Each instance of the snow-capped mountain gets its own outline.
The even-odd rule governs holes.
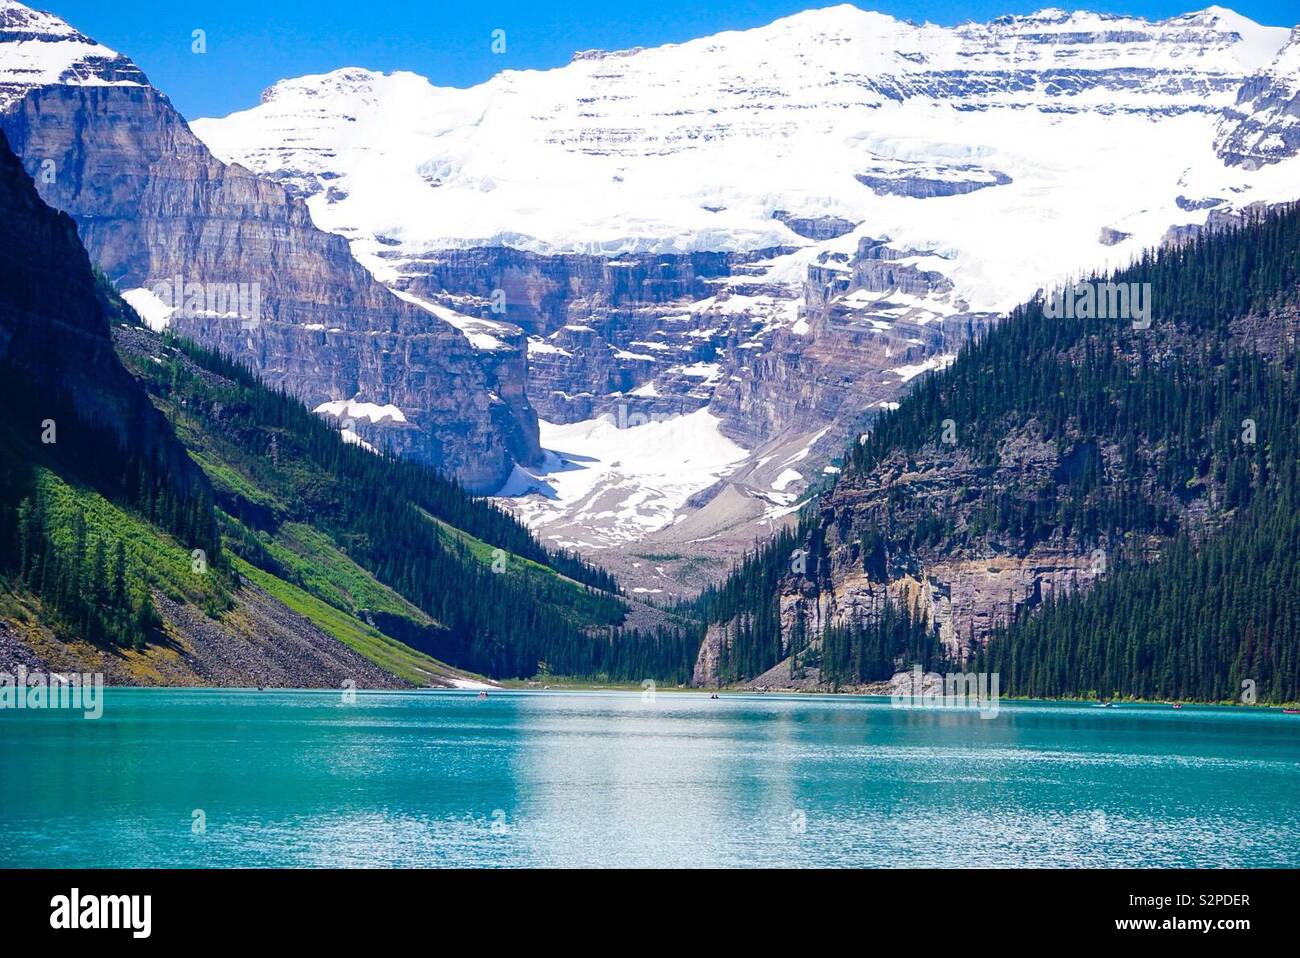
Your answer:
[[[701,544],[789,513],[867,412],[889,404],[915,375],[946,362],[960,337],[1040,288],[1087,270],[1124,263],[1141,250],[1247,206],[1300,196],[1300,160],[1287,130],[1292,106],[1276,90],[1294,79],[1286,27],[1262,26],[1219,6],[1160,21],[1053,9],[950,28],[904,21],[844,5],[789,16],[760,28],[649,49],[579,53],[562,69],[504,72],[472,89],[438,88],[413,73],[382,74],[356,67],[279,82],[251,110],[193,125],[217,155],[274,178],[305,198],[318,225],[343,235],[375,277],[445,315],[497,321],[528,338],[529,396],[543,418],[543,437],[573,446],[546,470],[518,470],[505,491],[538,493],[519,508],[564,542],[604,547],[646,535]],[[680,415],[680,457],[730,462],[724,444],[699,439],[704,408],[723,434],[750,455],[683,509],[680,483],[671,497],[618,454],[620,470],[583,438],[605,434],[590,421],[603,415],[617,424]],[[1249,127],[1254,157],[1265,125],[1271,134],[1266,162],[1233,163],[1228,141]],[[598,459],[609,484],[576,482],[564,474]],[[656,439],[656,473],[675,445]],[[489,336],[499,357],[506,339]]]
[[[124,56],[85,36],[54,15],[29,8],[13,0],[0,0],[0,44],[4,44],[4,55],[0,62],[0,109],[4,109],[34,87],[51,84],[86,86],[146,86],[148,81],[137,66]]]
[[[949,247],[987,246],[982,214],[974,229],[952,229],[951,209],[902,202],[914,189],[982,193],[969,207],[992,215],[1051,205],[1023,219],[1025,262],[1008,262],[1009,249],[966,278],[976,306],[998,308],[1019,297],[1025,267],[1057,272],[1081,266],[1101,227],[1144,216],[1155,239],[1179,215],[1175,200],[1203,170],[1217,174],[1213,128],[1249,76],[1269,63],[1288,38],[1286,29],[1260,26],[1218,7],[1160,22],[1054,10],[952,28],[912,24],[847,5],[798,14],[761,28],[651,49],[580,54],[564,69],[504,73],[471,90],[436,88],[417,75],[352,69],[280,82],[254,110],[193,124],[218,155],[291,183],[309,201],[318,224],[350,236],[363,260],[386,282],[398,276],[403,258],[430,249],[501,244],[542,252],[676,251],[770,248],[800,240],[772,216],[777,210],[863,222],[910,246],[936,242],[937,222]],[[1080,196],[1104,183],[1111,197]],[[1078,229],[1060,236],[1062,215]],[[1135,151],[1155,153],[1134,165]]]

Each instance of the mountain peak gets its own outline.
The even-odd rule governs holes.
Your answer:
[[[1217,5],[1210,5],[1200,10],[1192,12],[1186,16],[1199,16],[1216,18],[1226,20],[1244,20],[1248,22],[1255,23],[1247,18],[1228,8]]]
[[[886,21],[894,23],[901,23],[906,21],[882,12],[863,8],[850,3],[842,3],[821,7],[813,7],[775,20],[769,25],[807,23],[811,23],[824,26],[833,23],[857,26],[874,21]]]
[[[281,80],[264,90],[261,96],[261,107],[291,113],[309,114],[316,117],[345,116],[355,117],[359,110],[374,111],[384,104],[391,104],[398,110],[414,107],[425,100],[434,89],[427,79],[409,71],[385,72],[357,66],[347,66],[322,74],[309,75]],[[395,122],[401,122],[400,117],[393,117]]]
[[[28,39],[46,42],[70,39],[87,42],[92,42],[68,23],[54,14],[34,9],[14,0],[0,0],[0,40],[7,42]]]
[[[1241,33],[1249,33],[1261,29],[1261,24],[1228,8],[1212,5],[1202,9],[1171,18],[1168,22],[1190,22]]]
[[[13,0],[0,0],[0,111],[31,89],[52,84],[83,85],[87,86],[112,85],[144,86],[148,84],[147,78],[132,61],[106,46],[86,36],[55,15],[33,9]]]
[[[280,80],[264,90],[261,96],[261,102],[266,103],[303,95],[319,95],[325,91],[342,91],[364,95],[382,81],[387,74],[363,67],[349,66],[340,68],[321,74],[313,74]]]

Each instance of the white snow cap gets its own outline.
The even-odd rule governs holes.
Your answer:
[[[581,55],[556,70],[506,71],[468,90],[438,87],[412,72],[386,74],[354,67],[278,82],[253,109],[191,125],[219,157],[277,177],[301,190],[318,225],[348,237],[355,255],[383,282],[396,286],[405,260],[439,249],[502,245],[539,252],[644,253],[772,249],[813,244],[773,216],[833,217],[862,225],[831,245],[848,260],[863,236],[887,239],[893,248],[924,251],[970,309],[1002,310],[1070,271],[1123,263],[1174,224],[1205,219],[1204,199],[1230,197],[1233,204],[1295,198],[1296,169],[1227,173],[1215,150],[1215,129],[1247,77],[1271,63],[1290,33],[1215,7],[1162,20],[1052,9],[952,27],[912,23],[846,4],[787,16],[762,27],[651,48]],[[1097,242],[1104,228],[1131,236],[1113,247]],[[908,183],[939,186],[927,196],[907,195]]]
[[[52,84],[145,86],[148,82],[143,73],[126,57],[86,36],[55,15],[35,10],[13,0],[0,0],[0,109],[4,109],[31,88]]]

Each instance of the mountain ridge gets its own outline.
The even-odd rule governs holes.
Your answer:
[[[781,525],[828,471],[859,422],[895,402],[912,377],[945,364],[969,330],[982,330],[1033,292],[1092,269],[1119,268],[1150,248],[1253,206],[1296,198],[1300,159],[1281,150],[1269,163],[1228,164],[1222,156],[1270,134],[1279,121],[1272,106],[1242,92],[1265,76],[1289,35],[1218,7],[1159,20],[1052,10],[948,27],[913,24],[843,5],[676,44],[578,56],[566,67],[506,72],[468,89],[438,88],[410,71],[388,75],[356,68],[276,83],[260,107],[194,125],[216,152],[275,178],[305,198],[317,223],[347,238],[358,258],[388,287],[445,311],[459,324],[498,323],[484,356],[526,364],[526,390],[552,455],[542,467],[520,466],[502,491],[544,490],[509,502],[542,534],[597,554],[636,587],[680,593],[700,587],[699,565],[646,563],[639,555],[704,552],[714,560]],[[660,480],[571,436],[703,411],[717,421],[718,439],[742,446],[748,459],[670,501]],[[576,456],[599,461],[594,485]],[[683,443],[678,474],[698,447]]]

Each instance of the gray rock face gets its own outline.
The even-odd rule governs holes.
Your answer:
[[[544,339],[539,339],[530,344],[530,389],[543,416],[551,421],[572,422],[592,418],[605,408],[611,395],[634,391],[641,383],[653,377],[655,356],[619,349],[592,325],[566,325]]]
[[[163,96],[121,57],[91,65],[114,75],[130,73],[136,83],[114,86],[48,83],[21,90],[11,86],[0,124],[48,203],[73,215],[92,259],[123,289],[154,289],[161,283],[244,284],[259,291],[259,315],[235,318],[196,311],[173,314],[175,330],[250,366],[270,385],[287,390],[312,408],[334,399],[398,406],[407,421],[372,422],[358,417],[354,429],[365,441],[449,470],[474,489],[495,489],[517,461],[538,461],[537,425],[522,388],[520,368],[486,371],[466,338],[452,326],[396,298],[355,261],[344,238],[316,229],[305,206],[281,187],[214,158]],[[61,35],[50,42],[73,42]]]
[[[565,424],[609,412],[625,416],[687,412],[708,404],[713,382],[696,368],[716,361],[730,334],[733,317],[692,311],[692,305],[717,295],[722,281],[743,273],[751,264],[781,250],[738,253],[667,254],[606,257],[594,254],[539,254],[502,247],[439,251],[419,261],[403,260],[403,290],[466,315],[507,322],[527,332],[527,391],[529,404],[546,420]],[[641,394],[637,390],[653,381],[655,386]]]
[[[691,685],[698,688],[718,684],[719,665],[723,643],[728,640],[723,626],[715,624],[708,628],[695,663]]]
[[[781,582],[779,598],[784,639],[788,643],[800,618],[809,634],[818,635],[827,626],[875,618],[887,602],[924,614],[950,652],[968,650],[972,637],[979,639],[1050,597],[1089,587],[1105,572],[1092,553],[1071,537],[1052,538],[1023,551],[995,537],[970,548],[925,545],[897,548],[886,546],[879,555],[865,553],[865,529],[914,529],[925,516],[949,516],[959,530],[975,519],[974,490],[1011,487],[1012,482],[1043,483],[1058,481],[1062,464],[1069,461],[1072,450],[1039,440],[1032,424],[1007,436],[994,467],[975,463],[962,449],[932,443],[912,456],[896,455],[866,475],[845,475],[822,505],[822,522],[828,557]],[[698,685],[717,684],[718,648],[706,642],[698,658],[693,682]],[[726,635],[728,624],[711,628],[709,636]]]
[[[609,256],[594,253],[545,255],[507,247],[483,247],[467,249],[439,250],[418,258],[393,253],[403,272],[399,287],[431,300],[450,295],[463,311],[481,310],[484,317],[511,321],[532,335],[547,335],[564,325],[588,320],[599,312],[656,305],[670,307],[712,295],[711,281],[730,276],[739,266],[771,256],[780,250],[764,250],[741,253],[721,251],[686,254],[636,254]],[[491,310],[494,292],[500,290],[505,311],[494,314]]]
[[[917,257],[918,251],[895,248],[881,239],[862,238],[853,257],[824,254],[808,269],[802,312],[808,329],[801,333],[792,328],[776,331],[769,349],[747,354],[737,374],[726,378],[715,395],[713,408],[724,415],[727,433],[739,442],[755,444],[788,429],[807,430],[830,426],[820,439],[822,451],[838,450],[888,402],[896,398],[906,382],[957,349],[964,337],[992,323],[994,315],[971,312],[958,299],[947,313],[935,313],[932,308],[951,298],[952,284],[940,273],[903,260]]]
[[[775,334],[770,350],[760,353],[719,386],[711,408],[723,418],[723,432],[740,444],[752,448],[786,431],[808,432],[825,428],[818,441],[819,458],[828,458],[838,453],[854,434],[900,394],[914,374],[909,367],[931,368],[945,352],[953,350],[967,334],[969,321],[983,327],[991,318],[975,314],[923,324],[907,319],[897,320],[885,331],[868,323],[847,321],[838,311],[839,321],[832,322],[826,314],[816,318],[805,336],[784,329]]]
[[[1192,198],[1180,195],[1176,197],[1175,202],[1178,208],[1185,211],[1194,211],[1202,209],[1210,209],[1225,203],[1225,200],[1221,197],[1212,197]]]
[[[1249,77],[1240,88],[1235,106],[1220,123],[1216,151],[1226,164],[1253,170],[1300,154],[1300,27],[1296,27],[1270,67]]]
[[[1257,201],[1243,207],[1239,210],[1211,208],[1204,223],[1179,224],[1170,227],[1162,239],[1161,245],[1177,245],[1188,242],[1206,232],[1211,232],[1239,225],[1247,217],[1261,213],[1271,205]]]
[[[531,403],[548,422],[574,422],[607,413],[627,418],[688,412],[707,406],[723,419],[724,434],[751,449],[788,430],[808,431],[834,424],[825,436],[827,447],[841,445],[862,418],[896,395],[909,375],[892,371],[933,362],[944,350],[953,350],[970,328],[980,328],[992,318],[957,306],[943,317],[913,305],[908,298],[951,295],[951,283],[940,273],[914,264],[918,251],[893,248],[884,240],[867,238],[841,263],[828,256],[808,269],[805,283],[789,286],[766,280],[764,258],[784,251],[605,258],[589,255],[544,255],[504,248],[441,251],[404,275],[405,289],[466,314],[492,317],[493,290],[504,293],[504,318],[528,331],[528,392]],[[793,306],[801,298],[810,327],[797,332],[787,320],[772,321],[771,311]],[[860,301],[844,298],[855,291],[874,294]]]
[[[917,164],[854,174],[857,180],[879,194],[924,198],[960,195],[1013,182],[1009,176],[997,170],[985,170],[969,165],[926,167]]]
[[[814,217],[794,215],[784,210],[775,210],[771,217],[783,223],[799,236],[816,241],[823,241],[845,235],[853,231],[860,223],[837,216],[822,216]]]
[[[971,518],[970,489],[1009,486],[1012,481],[1052,482],[1072,451],[1036,440],[1032,427],[1007,437],[995,471],[983,470],[964,454],[935,444],[909,460],[901,456],[867,477],[850,477],[837,488],[829,505],[829,533],[834,542],[827,567],[818,571],[817,580],[829,588],[793,582],[784,590],[785,604],[792,615],[801,607],[816,619],[840,622],[878,611],[887,596],[893,600],[905,597],[913,607],[920,604],[950,649],[965,648],[971,635],[982,637],[997,625],[1006,623],[1027,606],[1039,604],[1051,594],[1089,586],[1102,571],[1082,546],[1068,539],[1038,543],[1024,553],[1002,547],[1000,543],[966,551],[923,547],[884,556],[879,568],[864,558],[859,533],[870,523],[911,522],[924,515],[952,515],[960,525]]]

